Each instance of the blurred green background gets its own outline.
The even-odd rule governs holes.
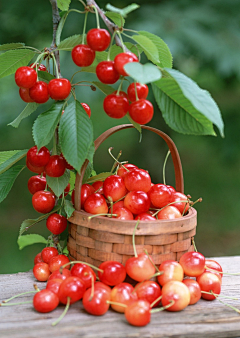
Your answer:
[[[240,116],[239,112],[240,100],[240,24],[238,17],[240,1],[204,0],[198,2],[187,0],[167,0],[163,1],[139,0],[140,9],[129,14],[126,21],[126,28],[137,30],[146,30],[160,36],[168,45],[173,55],[174,67],[193,79],[203,88],[209,91],[219,106],[225,123],[225,138],[218,137],[181,135],[171,130],[164,121],[156,105],[154,117],[149,124],[169,134],[176,144],[182,160],[185,183],[185,193],[190,194],[194,200],[201,196],[204,201],[195,206],[198,212],[198,222],[196,242],[199,251],[208,256],[239,255],[240,223],[240,182],[239,175],[240,169],[239,138]],[[20,252],[16,243],[21,222],[25,219],[38,217],[31,204],[31,196],[27,188],[27,182],[32,173],[25,169],[17,179],[9,195],[0,205],[0,273],[12,273],[32,269],[34,256],[42,249],[43,245],[28,246]],[[52,34],[51,7],[48,0],[32,2],[30,7],[28,0],[18,0],[12,1],[2,0],[0,4],[0,43],[21,42],[41,49],[51,44]],[[167,149],[163,141],[145,130],[141,144],[137,130],[130,129],[115,134],[100,147],[94,158],[94,167],[97,172],[108,171],[113,163],[107,151],[109,146],[113,146],[115,156],[121,148],[123,152],[121,160],[127,160],[149,171],[155,183],[162,182],[162,168]],[[6,125],[19,115],[26,104],[20,99],[13,75],[0,80],[0,100],[1,104],[0,123],[0,151],[19,149],[28,149],[34,145],[31,130],[33,122],[41,111],[46,110],[52,102],[46,103],[28,118],[22,121],[18,129]],[[102,107],[103,95],[100,91],[93,92],[87,87],[77,88],[77,96],[80,101],[88,103],[92,110],[92,119],[96,137],[108,128],[117,124],[128,123],[128,119],[113,120],[104,113]],[[83,25],[83,16],[72,12],[65,23],[62,38],[81,33]],[[72,62],[70,52],[61,52],[61,74],[70,79],[77,68]],[[174,185],[172,164],[169,158],[166,170],[167,183]],[[35,226],[32,232],[49,236],[44,222]],[[112,4],[117,7],[123,8],[132,2],[116,0]],[[89,15],[88,28],[95,26],[95,16]],[[82,9],[80,2],[73,0],[71,7]],[[75,79],[92,79],[94,76],[78,75]],[[104,8],[109,1],[98,1],[100,7]],[[155,102],[150,88],[149,100]]]

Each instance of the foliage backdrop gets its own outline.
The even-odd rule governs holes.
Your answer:
[[[199,251],[208,256],[238,255],[240,251],[238,241],[240,234],[240,208],[239,189],[240,185],[239,172],[240,167],[239,144],[239,133],[240,119],[238,109],[240,102],[240,88],[239,84],[240,74],[240,25],[237,15],[240,9],[240,2],[233,0],[204,0],[199,3],[190,0],[140,1],[136,2],[142,7],[128,16],[126,28],[149,31],[161,37],[168,45],[173,55],[174,67],[193,79],[202,87],[208,90],[220,107],[225,125],[225,139],[221,138],[217,130],[218,137],[206,136],[190,136],[179,134],[169,129],[155,105],[155,116],[149,124],[162,130],[171,136],[178,148],[182,160],[185,182],[185,192],[190,194],[194,200],[202,196],[203,202],[196,206],[198,213],[198,222],[196,242]],[[7,199],[0,206],[0,273],[9,273],[29,270],[32,266],[34,256],[42,249],[42,245],[35,245],[19,251],[17,245],[19,226],[24,219],[37,217],[31,205],[31,196],[27,188],[27,181],[31,174],[26,169],[17,180]],[[11,42],[24,42],[40,49],[50,45],[52,37],[51,7],[48,0],[32,3],[30,8],[27,0],[16,0],[11,2],[2,0],[0,6],[0,44]],[[154,182],[162,182],[162,166],[167,150],[162,141],[147,131],[143,133],[143,140],[139,144],[138,133],[133,130],[126,130],[115,135],[101,146],[95,156],[94,165],[97,172],[109,170],[113,163],[107,152],[108,146],[113,146],[116,155],[121,148],[123,152],[123,158],[143,168],[149,170]],[[0,117],[0,151],[16,149],[27,149],[34,145],[31,130],[33,122],[41,111],[41,108],[29,118],[24,120],[17,130],[7,125],[21,112],[25,105],[19,97],[13,75],[0,80],[1,112]],[[81,102],[86,102],[91,106],[95,137],[117,123],[103,112],[102,105],[103,95],[100,91],[93,92],[87,88],[81,89]],[[84,18],[73,12],[64,29],[62,37],[81,32]],[[61,74],[68,78],[76,69],[68,52],[61,52]],[[174,185],[171,163],[169,159],[167,166],[167,182]],[[44,222],[38,224],[34,232],[49,235]],[[125,7],[130,1],[115,0],[113,4],[117,7]],[[95,25],[95,19],[91,14],[88,24],[89,29]],[[100,7],[105,8],[107,1],[98,1]],[[118,123],[128,123],[127,119],[122,119]],[[149,99],[154,102],[152,92],[150,92]],[[73,0],[75,8],[77,2]]]

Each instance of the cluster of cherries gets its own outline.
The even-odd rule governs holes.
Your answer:
[[[109,216],[122,220],[130,220],[155,221],[158,219],[172,219],[179,218],[188,212],[191,203],[186,195],[177,191],[171,186],[161,183],[153,184],[149,174],[146,170],[140,169],[132,164],[128,163],[120,166],[115,175],[108,176],[104,181],[97,181],[92,184],[83,184],[81,188],[81,208],[87,212],[93,214],[97,214]],[[73,190],[72,197],[73,203],[75,194]]]
[[[125,266],[115,261],[105,261],[97,268],[87,263],[81,262],[70,262],[66,256],[58,254],[56,249],[47,247],[35,257],[33,272],[36,279],[40,281],[47,281],[46,288],[36,293],[33,299],[33,305],[36,310],[43,313],[49,312],[55,309],[59,303],[69,305],[81,300],[84,308],[88,313],[98,316],[105,314],[110,307],[117,312],[124,313],[128,322],[135,326],[145,326],[150,322],[152,313],[166,310],[174,312],[182,310],[188,306],[196,303],[202,298],[210,301],[216,299],[221,292],[222,276],[222,267],[214,260],[207,260],[200,252],[188,252],[183,255],[179,262],[172,260],[166,260],[157,267],[146,251],[128,259]],[[131,284],[126,279],[127,275],[131,278]],[[97,270],[98,277],[94,271]]]

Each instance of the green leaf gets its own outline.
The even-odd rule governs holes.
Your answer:
[[[106,95],[108,95],[114,92],[115,90],[114,88],[110,86],[97,81],[92,81],[92,84],[98,88],[100,90]]]
[[[95,182],[98,181],[104,181],[108,176],[113,175],[111,172],[103,172],[99,174],[91,177],[87,179],[86,183],[90,184]]]
[[[16,49],[23,47],[24,47],[25,44],[23,43],[8,43],[6,44],[0,45],[0,51],[4,51]]]
[[[6,171],[17,162],[26,156],[28,149],[26,150],[21,150],[9,151],[1,152],[0,155],[0,174],[1,174]]]
[[[131,38],[138,43],[143,50],[149,60],[150,60],[154,63],[160,63],[158,50],[154,43],[147,37],[142,35],[133,35]]]
[[[67,106],[63,115],[60,121],[59,130],[59,139],[62,152],[64,156],[68,163],[74,167],[79,173],[81,168],[81,167],[89,153],[93,140],[93,128],[92,123],[85,111],[80,102],[76,100],[77,101],[72,102]]]
[[[70,177],[70,175],[69,170],[66,170],[64,174],[62,176],[58,177],[50,177],[46,175],[47,185],[48,183],[48,185],[57,197],[59,197],[64,191],[69,181]]]
[[[96,52],[95,55],[95,59],[93,65],[97,64],[102,61],[106,61],[108,57],[108,53],[104,51],[102,52]]]
[[[156,81],[160,79],[162,75],[160,70],[154,65],[151,63],[147,63],[143,65],[137,62],[130,62],[125,65],[124,68],[128,75],[130,76],[136,81],[142,84],[145,84],[150,83]]]
[[[117,8],[111,5],[112,4],[107,4],[106,7],[109,11],[113,12],[118,13],[122,16],[125,17],[131,12],[139,8],[140,6],[134,3],[122,9]]]
[[[30,115],[35,111],[36,111],[39,105],[39,104],[35,103],[28,103],[24,109],[18,116],[15,120],[8,124],[15,128],[18,128],[19,125],[22,120]]]
[[[70,201],[65,199],[64,204],[64,209],[66,213],[67,217],[68,218],[72,216],[72,214],[75,210],[75,209]]]
[[[69,181],[70,185],[70,191],[71,193],[74,188],[75,186],[76,175],[75,172],[71,171],[70,172],[70,177]]]
[[[55,77],[51,74],[45,71],[38,71],[38,78],[43,81],[48,82],[52,80],[53,79],[55,79]]]
[[[47,244],[47,238],[46,240],[43,236],[36,234],[27,234],[29,235],[24,235],[19,237],[17,241],[18,245],[19,245],[19,249],[21,250],[25,247],[30,245],[38,243],[42,243]]]
[[[58,8],[62,11],[68,11],[70,3],[71,3],[71,0],[57,0],[57,4]]]
[[[22,66],[26,66],[34,56],[35,54],[36,53],[28,49],[13,49],[15,50],[10,50],[0,55],[0,78],[2,78],[12,74],[20,67]]]
[[[142,129],[140,124],[136,123],[130,116],[128,112],[126,115],[126,117],[127,117],[131,124],[133,124],[133,126],[137,129],[140,134],[142,133]]]
[[[22,165],[18,165],[16,166],[11,168],[6,171],[0,175],[0,203],[6,198],[12,187],[16,179],[20,173],[20,172],[26,167]]]
[[[54,208],[50,213],[49,213],[41,215],[39,218],[35,219],[28,219],[23,221],[20,227],[19,233],[19,237],[30,228],[34,225],[46,219],[52,214],[60,210],[60,206],[59,205],[55,207]]]
[[[63,101],[59,101],[54,103],[50,109],[45,112],[42,113],[38,116],[33,125],[33,130],[32,130],[35,143],[39,149],[44,146],[45,146],[50,142],[54,135],[55,130],[57,126],[62,115],[63,105]]]
[[[87,154],[87,158],[91,164],[92,162],[93,164],[93,157],[95,152],[95,148],[94,141],[89,149],[88,156]]]
[[[96,66],[90,66],[88,67],[83,67],[81,68],[81,72],[83,72],[94,73],[95,75],[96,71]]]
[[[58,25],[58,27],[56,33],[56,45],[58,46],[60,44],[61,34],[67,17],[69,13],[69,11],[64,11],[66,12],[61,12],[61,19]]]
[[[124,26],[125,22],[125,21],[121,14],[120,13],[112,12],[105,12],[105,15],[120,28]]]
[[[57,50],[71,51],[75,46],[82,43],[82,35],[78,34],[71,36],[61,41],[57,48]]]
[[[169,78],[162,78],[158,81],[152,84],[153,92],[157,103],[167,124],[174,130],[183,134],[204,135],[215,135],[212,123],[203,113],[203,112],[195,108],[194,104],[198,101],[198,95],[202,91],[199,87],[195,88],[195,86],[190,88],[189,85],[194,82],[181,74],[186,82],[180,84],[173,77]],[[185,83],[186,89],[193,90],[189,95],[189,99],[185,96],[182,89],[184,83]],[[209,100],[210,96],[207,98],[200,94],[203,100]],[[175,74],[169,69],[166,70],[170,74]],[[206,105],[202,102],[202,106]]]
[[[166,43],[159,37],[151,33],[144,31],[139,31],[138,34],[139,34],[146,37],[152,41],[156,47],[158,51],[158,54],[159,62],[156,62],[152,59],[150,59],[152,62],[161,67],[172,68],[172,55]]]

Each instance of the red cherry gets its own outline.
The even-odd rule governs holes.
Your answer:
[[[139,190],[143,191],[147,193],[150,189],[152,184],[151,183],[151,178],[147,171],[144,171],[146,170],[136,168],[136,169],[131,170],[124,175],[124,182],[127,189],[127,190],[131,191],[135,190]]]
[[[184,272],[182,266],[177,262],[173,260],[167,260],[163,262],[162,262],[160,266],[159,267],[159,271],[164,273],[161,275],[157,276],[157,279],[160,285],[162,286],[166,284],[168,282],[173,280],[182,282],[184,276]]]
[[[47,247],[43,249],[41,253],[42,258],[44,262],[48,264],[50,262],[51,258],[58,255],[59,254],[57,249],[54,247]]]
[[[23,67],[18,68],[15,73],[15,80],[16,84],[20,87],[26,88],[30,88],[34,86],[37,80],[37,75],[36,71],[32,68],[27,66],[23,66]]]
[[[89,313],[93,315],[99,316],[104,314],[108,311],[110,304],[106,301],[110,301],[110,293],[107,292],[106,289],[100,288],[94,289],[94,291],[92,295],[92,290],[90,287],[84,294],[83,296],[82,303],[85,310]]]
[[[99,63],[96,68],[96,74],[98,78],[102,83],[109,84],[113,84],[119,80],[119,74],[116,70],[114,66],[114,62],[112,61],[103,61]]]
[[[145,213],[138,214],[135,218],[135,220],[146,221],[156,221],[157,219],[149,214],[150,213],[145,212]]]
[[[206,259],[205,262],[205,271],[212,272],[212,273],[215,272],[211,270],[216,270],[214,271],[219,272],[219,277],[220,275],[222,279],[222,272],[223,272],[222,268],[220,264],[214,260],[210,259]]]
[[[49,281],[49,278],[46,286],[46,289],[51,291],[57,295],[58,295],[59,290],[60,286],[63,281],[63,279],[50,279]]]
[[[130,191],[126,196],[124,200],[124,207],[125,207],[130,210],[133,214],[139,214],[145,212],[147,212],[150,207],[150,200],[147,194],[143,191],[139,191],[135,190],[136,191]]]
[[[147,85],[145,84],[136,83],[136,88],[138,97],[138,99],[146,99],[148,95],[149,90]],[[128,87],[127,92],[129,100],[132,102],[136,101],[137,97],[136,99],[135,84],[135,83],[131,83]]]
[[[151,318],[151,309],[150,304],[148,301],[144,300],[137,300],[131,304],[126,308],[125,312],[125,316],[127,320],[131,325],[136,326],[145,326],[150,322]]]
[[[89,266],[85,264],[81,263],[76,263],[71,269],[71,275],[74,276],[81,278],[82,280],[85,284],[87,289],[91,287],[93,282],[97,281],[96,280],[96,275],[92,268]]]
[[[197,281],[196,281],[192,279],[187,278],[182,281],[188,288],[190,292],[190,301],[189,305],[192,305],[198,302],[198,301],[201,297],[201,289]]]
[[[39,63],[35,64],[35,66],[33,67],[32,66],[33,66],[33,62],[31,65],[30,63],[30,67],[31,67],[34,69],[36,70],[38,68],[39,71],[44,71],[48,72],[46,67],[44,66],[46,65],[40,64],[39,66]]]
[[[89,117],[91,117],[91,110],[88,104],[85,103],[81,103],[81,104]]]
[[[86,287],[84,283],[79,277],[71,276],[67,278],[60,285],[58,294],[60,302],[64,304],[67,304],[68,300],[68,296],[70,299],[70,304],[72,304],[79,300],[83,297],[84,292],[86,291]]]
[[[34,146],[28,150],[27,155],[27,161],[33,166],[41,167],[46,165],[48,162],[50,158],[50,154],[49,150],[45,147],[43,147],[38,150],[37,147],[38,146]]]
[[[152,103],[149,101],[145,99],[138,99],[140,100],[131,103],[129,107],[129,114],[130,116],[136,123],[143,124],[143,125],[151,121],[154,112]]]
[[[50,176],[51,177],[59,177],[63,175],[66,169],[65,162],[62,156],[58,155],[53,155],[51,156],[50,156],[49,160],[45,168],[46,175]]]
[[[113,286],[123,282],[125,280],[126,276],[126,270],[124,266],[119,262],[113,261],[105,261],[99,265],[99,269],[104,271],[103,272],[99,271],[98,272],[98,276],[101,282],[111,286]]]
[[[35,173],[42,174],[44,172],[45,168],[45,166],[40,167],[38,166],[32,166],[28,161],[26,157],[26,165],[29,170]]]
[[[112,211],[114,211],[112,213],[114,214],[117,209],[120,208],[124,207],[124,201],[123,200],[113,203]],[[109,207],[109,212],[111,212],[110,208]]]
[[[148,280],[150,281],[145,281],[141,283],[136,284],[135,289],[136,294],[137,292],[138,299],[144,300],[149,302],[151,304],[161,296],[161,289],[158,283],[154,282],[156,281]],[[160,302],[160,298],[159,301],[156,302],[153,307],[157,307]]]
[[[104,100],[103,105],[104,110],[109,117],[116,118],[118,119],[124,117],[127,113],[129,108],[129,104],[128,100],[125,96],[121,95],[114,94],[110,94],[106,96]]]
[[[63,216],[59,214],[55,213],[53,213],[47,218],[46,225],[49,231],[53,233],[54,235],[58,235],[62,233],[67,227],[67,221],[66,217]]]
[[[81,67],[86,67],[90,66],[93,62],[95,58],[95,51],[92,50],[88,45],[80,44],[73,48],[71,53],[73,62],[78,66]]]
[[[170,205],[165,207],[158,212],[157,217],[159,219],[172,219],[181,218],[182,216],[179,210],[175,207]]]
[[[56,256],[55,256],[50,259],[49,264],[49,269],[52,273],[53,272],[57,270],[60,269],[61,266],[70,262],[69,258],[63,254],[61,254]],[[70,269],[70,265],[65,268]]]
[[[129,76],[128,75],[124,69],[125,64],[129,63],[130,62],[139,62],[139,61],[136,55],[130,52],[126,52],[128,53],[119,53],[114,59],[114,66],[117,71],[120,75],[127,76]]]
[[[51,98],[55,100],[65,100],[69,95],[71,91],[71,84],[69,80],[64,78],[59,78],[57,79],[53,79],[49,82],[48,87],[48,91]]]
[[[61,273],[58,268],[57,270],[56,270],[52,272],[48,279],[48,281],[52,279],[61,279],[63,280],[70,276],[71,276],[71,272],[70,272],[69,268],[65,268],[61,270]]]
[[[112,201],[114,202],[121,199],[126,195],[127,191],[126,187],[125,186],[123,178],[117,175],[109,175],[105,180],[103,184],[103,192],[106,198],[111,197]]]
[[[47,102],[49,98],[48,86],[47,83],[46,83],[42,81],[37,81],[34,86],[32,86],[29,90],[29,95],[34,101],[35,102],[40,104],[43,103]]]
[[[111,292],[111,301],[114,302],[127,305],[128,306],[132,303],[137,300],[137,295],[134,291],[134,287],[131,284],[127,283],[120,283],[115,286],[114,287]],[[112,309],[118,312],[123,313],[125,312],[126,307],[124,307],[120,305],[112,303],[111,305]]]
[[[184,201],[188,201],[188,199],[186,195],[182,193],[178,192],[175,192],[171,194],[171,203],[173,202],[177,202],[173,204],[170,204],[175,207],[179,210],[181,214],[186,214],[189,208],[189,203]]]
[[[46,178],[43,176],[36,175],[29,178],[28,183],[28,189],[31,194],[35,194],[37,191],[44,190],[46,186]]]
[[[161,208],[165,206],[170,203],[171,199],[171,192],[170,190],[166,185],[162,184],[154,184],[150,189],[148,192],[151,202],[155,208]]]
[[[124,177],[127,173],[127,172],[132,170],[133,169],[138,169],[138,167],[132,164],[128,163],[124,164],[124,166],[120,166],[118,170],[117,171],[117,175],[122,176],[120,177]]]
[[[141,282],[150,278],[155,274],[156,270],[149,258],[145,253],[141,253],[136,257],[132,257],[127,260],[125,266],[127,273],[130,277],[136,281]],[[153,259],[150,256],[151,260]]]
[[[34,259],[34,265],[36,265],[38,263],[43,262],[42,255],[41,257],[41,252],[37,254]]]
[[[36,293],[33,298],[33,305],[35,310],[42,313],[47,313],[52,311],[57,307],[59,303],[59,299],[57,295],[50,290],[45,289]]]
[[[213,273],[209,272],[205,272],[198,276],[197,278],[197,282],[198,282],[201,289],[201,291],[210,292],[211,291],[216,294],[220,294],[221,290],[221,282],[218,276],[217,276]],[[201,293],[201,297],[204,299],[209,300],[214,300],[216,297],[213,295],[209,294]]]
[[[33,274],[35,278],[39,281],[47,281],[51,273],[49,269],[49,265],[47,263],[43,262],[38,262],[40,263],[35,264],[33,268]]]
[[[104,197],[102,195],[98,193],[94,193],[87,197],[87,198],[84,204],[84,210],[89,213],[94,214],[106,214],[108,211],[108,207]]]
[[[133,215],[131,211],[124,207],[119,207],[115,209],[114,214],[117,214],[116,218],[122,220],[132,220],[134,219]]]
[[[197,252],[188,252],[184,254],[183,254],[180,259],[179,262],[181,265],[184,271],[185,275],[189,276],[190,277],[195,277],[199,276],[204,272],[205,268],[205,258],[201,253]]]
[[[164,285],[162,289],[162,305],[165,306],[170,305],[172,300],[175,303],[166,310],[170,311],[180,311],[187,307],[189,305],[190,299],[190,292],[188,288],[184,283],[177,281],[170,281]]]
[[[48,191],[37,191],[32,197],[32,203],[35,210],[40,213],[48,213],[54,208],[55,204],[55,198],[54,194]]]
[[[110,43],[111,39],[111,37],[109,33],[106,29],[94,28],[89,30],[86,37],[87,43],[92,50],[97,51],[103,51],[107,49]]]
[[[73,170],[74,168],[67,162],[62,153],[61,152],[60,156],[63,157],[65,164],[66,169]]]
[[[99,194],[103,194],[103,181],[97,181],[93,183],[92,186],[95,190],[95,192],[98,192]]]
[[[94,187],[89,184],[86,184],[86,183],[82,185],[81,190],[81,208],[85,207],[84,206],[84,204],[87,198],[95,192],[95,191]]]
[[[31,103],[29,102],[34,102],[34,100],[30,97],[29,92],[29,88],[19,88],[19,94],[21,98],[24,102]]]

